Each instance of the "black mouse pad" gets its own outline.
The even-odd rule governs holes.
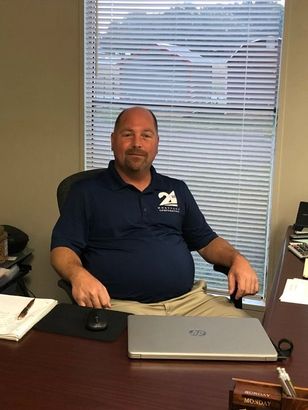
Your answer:
[[[100,331],[91,331],[86,328],[86,322],[91,308],[83,307],[73,304],[68,304],[62,303],[57,305],[42,319],[33,327],[37,330],[84,338],[102,341],[113,341],[117,339],[127,326],[127,318],[128,314],[121,312],[108,310],[104,310],[104,314],[108,324],[107,329]]]

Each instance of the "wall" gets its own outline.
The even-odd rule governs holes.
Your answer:
[[[81,4],[80,0],[0,0],[0,76],[1,80],[0,115],[1,156],[0,167],[1,183],[0,222],[18,227],[26,232],[30,238],[30,245],[34,250],[33,269],[29,285],[35,294],[46,297],[63,296],[63,291],[57,288],[57,276],[49,265],[49,249],[50,233],[58,215],[55,193],[57,185],[61,178],[82,167],[80,159],[80,141],[81,119],[80,115],[81,89]]]
[[[30,237],[30,245],[34,250],[33,269],[29,286],[37,295],[65,300],[64,292],[57,287],[57,277],[49,265],[49,247],[50,233],[58,215],[55,194],[58,183],[63,177],[82,168],[82,82],[82,0],[0,0],[0,77],[1,81],[0,110],[0,133],[1,143],[0,180],[2,189],[0,203],[0,223],[10,224],[22,228]],[[269,274],[274,272],[286,226],[294,222],[299,201],[308,199],[308,185],[300,176],[306,176],[308,144],[306,120],[308,109],[308,54],[306,45],[308,41],[308,2],[304,0],[287,0],[284,47],[282,66],[279,119],[273,194],[270,254],[271,260]]]
[[[308,2],[304,0],[286,0],[285,34],[283,43],[282,66],[280,90],[279,115],[277,131],[276,158],[276,164],[274,176],[271,232],[270,245],[270,253],[269,276],[275,271],[280,254],[280,250],[287,226],[295,222],[299,201],[308,201],[308,186],[303,177],[307,174],[308,154],[308,129],[307,124],[308,102],[308,53],[307,49],[308,33]]]

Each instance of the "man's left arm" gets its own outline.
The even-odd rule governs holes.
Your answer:
[[[229,294],[232,294],[237,287],[235,298],[238,299],[246,295],[252,295],[258,292],[259,287],[257,274],[251,266],[247,259],[243,256],[229,243],[225,239],[218,237],[211,241],[208,245],[198,250],[198,253],[208,262],[212,264],[216,264],[225,266],[229,268],[228,279],[228,286]]]

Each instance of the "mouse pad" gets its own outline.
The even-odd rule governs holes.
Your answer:
[[[127,326],[127,318],[128,314],[121,312],[108,310],[104,310],[105,317],[108,323],[108,327],[104,330],[100,331],[91,331],[86,328],[86,322],[91,308],[83,307],[73,304],[60,303],[53,308],[46,316],[37,323],[34,327],[37,330],[84,338],[102,341],[113,341],[117,339]]]

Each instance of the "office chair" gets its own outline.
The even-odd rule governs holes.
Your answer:
[[[78,172],[71,175],[62,180],[59,185],[57,189],[57,201],[60,214],[61,210],[68,194],[72,185],[76,182],[80,180],[87,179],[103,171],[105,169],[92,169]],[[76,303],[72,295],[71,284],[63,279],[58,280],[58,286],[62,288],[68,295],[70,299],[73,303]],[[230,297],[230,301],[234,304],[236,308],[242,308],[242,298],[236,300],[235,297],[236,290]],[[214,265],[213,269],[228,276],[229,268],[221,265]]]
[[[59,211],[61,214],[61,210],[68,194],[72,185],[76,182],[85,179],[87,179],[103,171],[103,169],[90,169],[92,170],[87,170],[78,172],[71,175],[62,180],[58,186],[57,191],[57,200]]]

